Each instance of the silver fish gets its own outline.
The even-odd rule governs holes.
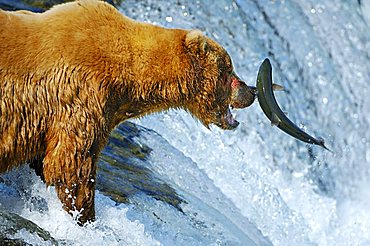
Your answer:
[[[260,106],[265,114],[270,120],[273,125],[275,125],[282,130],[293,137],[302,141],[310,144],[314,144],[322,147],[331,152],[331,150],[326,147],[323,138],[315,138],[305,132],[288,119],[286,115],[280,108],[277,102],[273,93],[273,90],[279,86],[273,85],[272,80],[272,68],[269,59],[265,59],[259,69],[256,85],[257,89],[257,96]]]

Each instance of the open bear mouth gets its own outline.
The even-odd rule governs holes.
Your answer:
[[[239,124],[240,123],[236,120],[235,119],[231,112],[230,107],[231,106],[229,106],[225,115],[222,117],[221,122],[221,127],[224,129],[231,130],[236,128]]]

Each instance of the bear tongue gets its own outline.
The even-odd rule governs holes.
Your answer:
[[[226,118],[227,123],[230,129],[232,129],[236,128],[239,124],[239,122],[235,120],[230,110],[230,108],[228,108]]]

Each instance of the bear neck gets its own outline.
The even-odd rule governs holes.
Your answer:
[[[120,92],[114,96],[114,102],[117,106],[112,118],[112,127],[127,119],[140,117],[151,113],[158,112],[172,108],[182,108],[186,109],[186,102],[192,100],[197,90],[196,81],[200,80],[194,75],[198,74],[195,70],[196,65],[184,47],[185,38],[188,31],[175,29],[169,29],[148,25],[147,29],[142,30],[131,37],[130,46],[126,44],[127,50],[122,50],[116,51],[116,54],[131,54],[120,60],[122,74],[117,81],[118,85],[112,90]],[[150,34],[155,32],[155,36]]]

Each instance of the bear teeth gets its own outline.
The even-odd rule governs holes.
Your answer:
[[[236,128],[239,124],[240,123],[236,120],[235,119],[232,114],[230,109],[230,105],[227,111],[226,119],[228,124],[230,128]]]

